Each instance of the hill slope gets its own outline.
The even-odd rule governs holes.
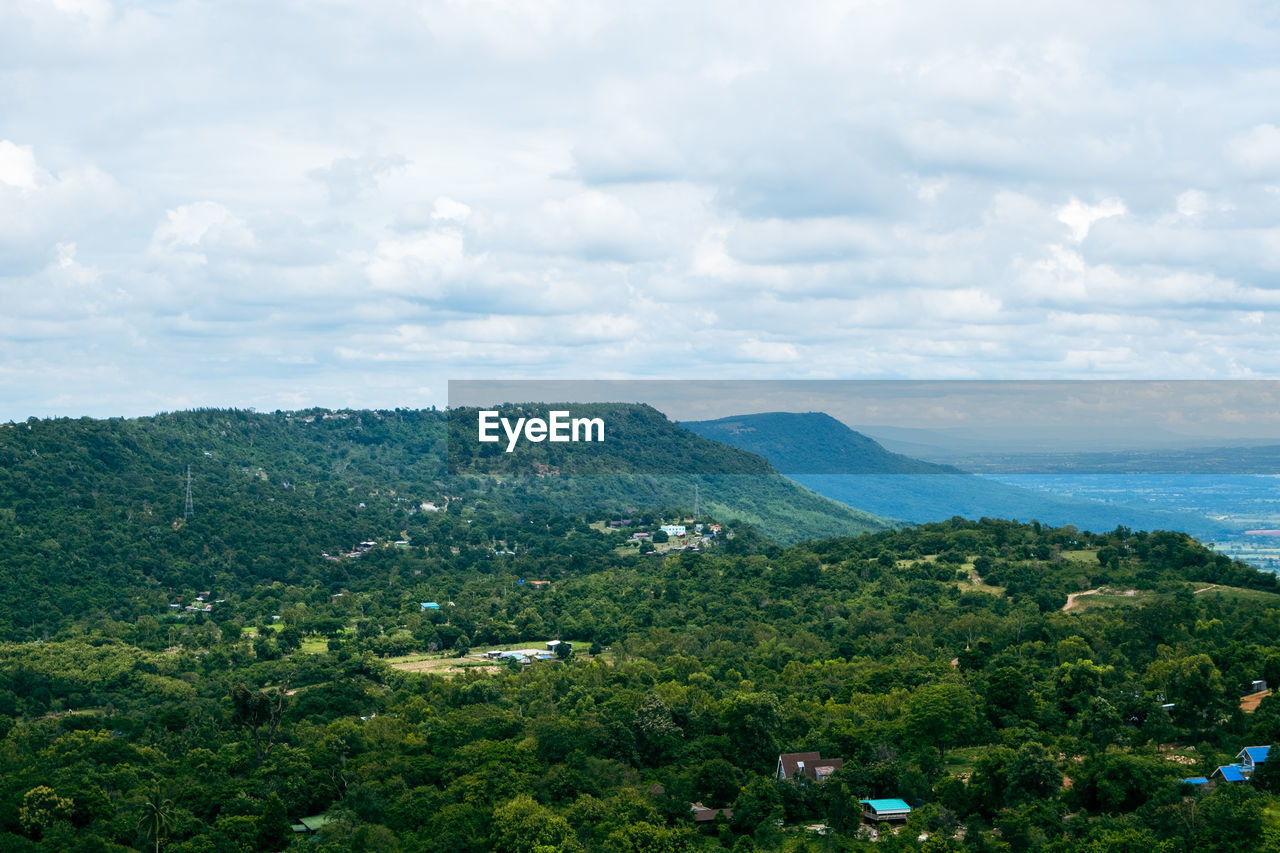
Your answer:
[[[1178,529],[1202,538],[1213,538],[1224,529],[1205,517],[1189,513],[1108,504],[1095,501],[1050,496],[968,474],[951,467],[918,460],[885,450],[881,445],[824,413],[765,413],[681,424],[697,434],[765,456],[775,468],[813,491],[877,515],[921,523],[958,516],[1036,520],[1053,525],[1071,524],[1083,529],[1108,530],[1120,525],[1144,529]]]
[[[337,584],[349,569],[322,556],[349,551],[358,542],[458,540],[451,526],[476,524],[451,559],[470,559],[467,548],[491,554],[494,540],[518,536],[510,520],[535,518],[570,530],[581,519],[608,517],[635,508],[649,512],[692,507],[695,483],[700,488],[703,511],[725,521],[739,518],[779,542],[884,529],[888,523],[808,491],[776,473],[760,458],[695,437],[644,406],[630,411],[668,458],[693,457],[734,462],[722,470],[759,472],[733,475],[650,475],[643,468],[619,476],[446,474],[446,415],[436,411],[326,411],[260,413],[232,410],[202,410],[135,419],[36,420],[0,426],[0,595],[13,604],[0,617],[0,636],[20,638],[72,619],[89,620],[100,614],[123,620],[164,609],[182,589],[235,591],[274,581]],[[187,468],[191,471],[194,514],[183,518]],[[596,553],[603,545],[582,541],[564,546],[575,553]]]
[[[699,435],[755,453],[767,459],[774,468],[787,475],[802,474],[959,474],[959,469],[923,461],[888,451],[875,441],[853,430],[829,415],[819,412],[800,413],[772,412],[680,424]]]

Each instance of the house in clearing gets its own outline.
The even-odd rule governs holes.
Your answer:
[[[780,780],[806,778],[815,782],[822,782],[843,765],[843,758],[822,758],[819,752],[785,753],[779,756],[775,777]]]
[[[722,808],[718,809],[708,807],[699,802],[692,802],[690,806],[694,822],[700,824],[711,823],[717,816],[723,815],[726,820],[731,820],[733,815],[732,808]]]
[[[1242,782],[1247,781],[1247,777],[1243,774],[1241,766],[1236,764],[1218,766],[1211,777],[1215,782],[1219,780],[1230,782]]]
[[[329,816],[321,814],[301,818],[297,824],[292,824],[291,828],[293,832],[314,835],[322,828],[332,820]]]
[[[1254,772],[1257,765],[1266,762],[1268,758],[1269,746],[1252,746],[1243,748],[1236,756],[1238,762],[1228,765],[1220,766],[1216,769],[1211,778],[1215,781],[1239,782],[1248,781]]]
[[[887,799],[862,799],[858,801],[863,805],[863,815],[864,819],[875,822],[904,821],[910,816],[911,808],[904,800],[895,798]]]
[[[1269,746],[1252,746],[1243,748],[1236,757],[1242,768],[1247,776],[1252,774],[1258,764],[1266,762],[1268,758]]]

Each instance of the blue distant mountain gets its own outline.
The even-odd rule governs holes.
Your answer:
[[[1179,529],[1201,538],[1213,539],[1230,530],[1221,523],[1194,513],[1049,495],[977,476],[953,467],[924,461],[890,451],[827,414],[774,412],[682,423],[685,428],[700,435],[765,457],[775,469],[819,494],[879,516],[920,523],[960,516],[1034,520],[1057,526],[1068,524],[1087,530],[1109,530],[1121,525],[1137,529]]]

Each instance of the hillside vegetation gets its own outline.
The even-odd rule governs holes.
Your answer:
[[[28,639],[67,623],[105,617],[130,620],[163,609],[182,588],[240,593],[262,583],[312,581],[330,585],[345,579],[345,569],[322,556],[347,552],[359,541],[451,541],[463,563],[492,552],[496,538],[519,544],[518,523],[566,526],[570,517],[625,517],[632,510],[692,509],[697,485],[705,510],[721,519],[755,524],[763,534],[785,545],[815,537],[886,529],[888,523],[807,491],[777,474],[760,458],[698,437],[672,424],[647,406],[616,407],[611,443],[641,454],[629,464],[622,455],[607,474],[521,475],[504,470],[447,474],[447,419],[443,412],[421,410],[257,413],[237,410],[202,410],[135,419],[34,420],[0,426],[0,593],[8,604],[0,613],[0,637]],[[573,470],[573,447],[544,444],[542,454],[554,467]],[[496,533],[483,524],[464,534],[453,530],[465,513],[471,521],[502,516],[504,528]],[[608,551],[611,545],[582,533],[579,556]],[[670,473],[683,456],[707,473]],[[184,505],[188,465],[191,473],[193,512],[187,519]]]
[[[1238,698],[1254,678],[1280,679],[1280,651],[1269,637],[1280,616],[1275,579],[1206,551],[1182,534],[1117,531],[1099,536],[999,521],[959,522],[810,543],[785,550],[742,536],[707,551],[660,558],[610,553],[583,560],[561,552],[581,534],[544,527],[524,535],[530,554],[494,563],[451,561],[436,546],[375,549],[347,562],[350,576],[340,595],[314,577],[264,585],[205,614],[104,618],[39,643],[0,645],[0,846],[7,850],[150,849],[158,838],[169,851],[617,851],[813,850],[1048,851],[1270,849],[1280,839],[1265,817],[1280,805],[1271,776],[1198,794],[1177,782],[1228,761],[1242,746],[1280,741],[1280,700],[1268,695],[1252,715],[1240,713]],[[845,762],[824,784],[780,782],[772,774],[779,752],[813,750]],[[856,800],[864,797],[901,797],[916,806],[905,829],[871,841]],[[489,664],[472,655],[491,647],[538,646],[551,637],[574,638],[573,650],[542,662]],[[1143,590],[1134,607],[1062,612],[1067,592],[1100,586]],[[452,659],[457,674],[406,672],[389,666],[405,659]],[[690,802],[732,810],[705,827],[693,823]],[[314,839],[290,830],[303,817],[328,820]],[[1249,596],[1197,592],[1210,583],[1252,590]],[[532,570],[551,582],[544,590],[516,583]]]
[[[1250,782],[1197,791],[1179,781],[1231,761],[1242,747],[1280,743],[1280,698],[1271,693],[1240,704],[1257,678],[1280,684],[1278,579],[1206,549],[1184,534],[965,519],[782,545],[719,513],[719,501],[778,526],[777,510],[803,520],[802,491],[769,474],[650,474],[518,476],[511,472],[445,474],[443,414],[431,412],[203,412],[131,421],[39,421],[2,428],[7,642],[0,642],[0,849],[16,851],[384,851],[388,853],[669,853],[847,851],[1234,853],[1280,846],[1280,762],[1262,766]],[[777,780],[778,754],[805,750],[844,762],[826,782]],[[861,819],[861,798],[901,798],[914,807],[905,827],[870,826]],[[649,504],[697,482],[704,498],[696,522],[657,546],[661,524],[688,514],[688,504]],[[191,459],[194,515],[184,513],[186,460]],[[772,482],[792,498],[749,502]],[[727,811],[700,825],[690,805]]]

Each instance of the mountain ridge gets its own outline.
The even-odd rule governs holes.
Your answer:
[[[877,515],[915,523],[945,520],[953,516],[1035,520],[1054,525],[1071,524],[1085,529],[1106,530],[1121,525],[1137,528],[1182,530],[1203,538],[1213,538],[1226,528],[1205,517],[1186,512],[1142,508],[1044,494],[971,474],[958,468],[915,459],[886,450],[879,443],[824,413],[784,413],[770,412],[681,424],[691,431],[763,455],[783,473],[815,492]],[[789,427],[792,439],[787,443],[782,427]],[[856,461],[868,460],[871,464],[859,469]]]
[[[513,539],[530,519],[574,530],[592,519],[615,518],[633,508],[657,512],[692,507],[698,489],[704,512],[726,522],[738,519],[779,544],[886,529],[891,523],[811,492],[739,450],[722,448],[747,474],[520,475],[512,472],[447,474],[447,413],[433,410],[327,410],[263,413],[241,410],[202,409],[134,419],[47,419],[0,427],[0,594],[14,604],[0,616],[0,638],[29,638],[33,632],[100,615],[131,620],[166,608],[179,589],[247,590],[274,582],[340,585],[350,569],[323,556],[347,552],[359,541],[444,541],[469,525],[494,529],[491,539]],[[632,409],[667,459],[704,440],[650,411]],[[445,561],[488,560],[495,546],[476,534]],[[566,538],[565,551],[587,555],[606,554],[614,546],[584,539]],[[188,465],[191,471],[194,512],[187,518],[184,503]],[[711,463],[721,451],[708,441],[696,449]]]

